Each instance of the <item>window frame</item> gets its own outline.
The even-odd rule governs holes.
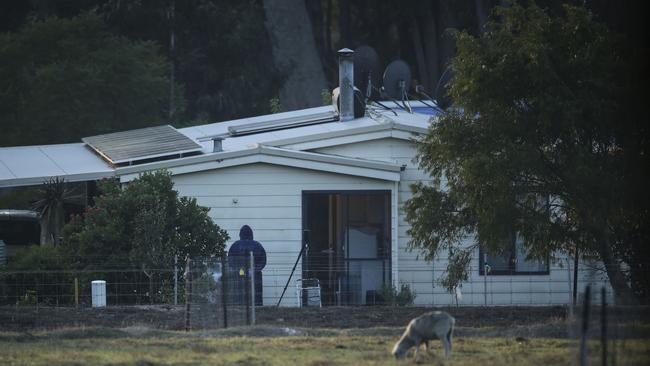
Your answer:
[[[516,271],[517,258],[517,243],[519,242],[523,244],[523,240],[518,242],[517,238],[518,236],[516,232],[513,232],[510,239],[510,247],[509,251],[510,255],[507,261],[508,265],[508,269],[501,269],[497,270],[491,269],[487,276],[494,275],[498,276],[509,275],[550,275],[550,254],[546,254],[545,265],[545,270],[541,271]],[[482,244],[479,248],[479,275],[484,276],[484,268],[486,264],[486,249]],[[545,196],[547,214],[550,214],[549,210],[550,198]]]
[[[502,270],[504,269],[497,270],[491,269],[487,276],[492,276],[517,275],[515,276],[524,275],[550,275],[550,256],[548,255],[546,256],[545,265],[545,270],[541,271],[516,271],[516,251],[517,247],[516,240],[513,240],[510,251],[510,256],[507,261],[508,263],[508,269]],[[479,275],[481,276],[485,275],[484,272],[484,268],[485,264],[484,260],[486,252],[483,246],[479,246]]]

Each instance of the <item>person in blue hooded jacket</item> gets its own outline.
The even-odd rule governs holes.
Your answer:
[[[255,304],[261,306],[262,304],[262,293],[263,289],[262,282],[262,270],[266,264],[266,253],[262,245],[257,241],[253,240],[253,231],[247,224],[240,229],[239,240],[232,244],[228,253],[228,262],[234,274],[240,281],[236,281],[242,286],[238,290],[242,296],[246,292],[243,286],[245,282],[245,277],[250,275],[247,271],[250,261],[250,253],[253,253],[255,266],[254,270],[255,286]]]

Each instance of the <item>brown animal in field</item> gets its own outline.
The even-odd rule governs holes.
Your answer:
[[[445,357],[450,357],[452,345],[451,341],[455,320],[450,314],[440,311],[434,311],[422,315],[411,320],[403,334],[392,350],[392,354],[398,359],[405,357],[408,351],[411,347],[415,347],[415,358],[417,359],[419,349],[421,344],[425,344],[426,351],[429,351],[429,341],[435,339],[440,339],[445,351]]]

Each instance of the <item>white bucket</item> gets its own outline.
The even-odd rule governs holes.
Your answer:
[[[102,280],[95,280],[91,282],[92,303],[92,307],[106,307],[106,281]]]

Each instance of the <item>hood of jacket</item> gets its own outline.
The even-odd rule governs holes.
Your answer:
[[[240,230],[239,236],[241,240],[253,240],[253,232],[251,228],[247,225],[244,225]]]

